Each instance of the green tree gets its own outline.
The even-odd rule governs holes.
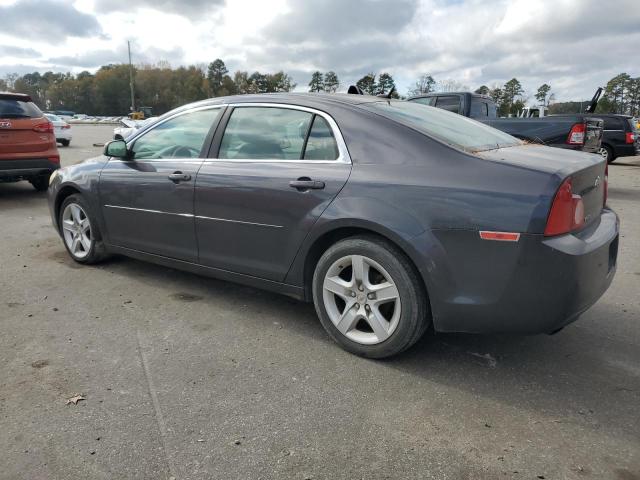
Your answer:
[[[490,91],[489,87],[485,86],[487,85],[483,85],[476,89],[474,93],[484,95],[489,95]]]
[[[436,82],[431,75],[423,74],[416,82],[414,88],[409,90],[408,93],[409,96],[415,96],[433,92],[435,89]]]
[[[603,97],[599,102],[596,112],[601,113],[619,113],[617,114],[630,113],[633,109],[633,94],[630,95],[630,90],[633,90],[634,80],[626,73],[622,73],[617,75],[607,82],[604,92]],[[630,103],[630,96],[632,100]]]
[[[335,93],[339,87],[340,83],[337,74],[333,71],[328,71],[324,76],[324,91],[328,93]]]
[[[539,104],[543,106],[547,106],[548,104],[548,97],[550,98],[551,86],[545,83],[539,87],[536,94],[535,93],[535,98],[538,100]]]
[[[308,85],[309,87],[309,92],[319,92],[324,91],[324,77],[321,71],[315,71],[312,75],[311,80]]]
[[[384,94],[389,92],[393,90],[395,95],[391,95],[395,98],[398,98],[396,86],[392,76],[385,72],[384,72],[379,75],[378,79],[377,88],[378,94]]]
[[[290,76],[283,71],[279,71],[274,74],[266,74],[267,82],[267,92],[289,92],[295,88],[296,84]]]
[[[377,90],[377,86],[375,77],[375,73],[369,73],[356,82],[356,86],[360,88],[364,93],[371,95],[375,95]]]
[[[228,70],[224,62],[220,59],[217,59],[208,65],[207,72],[207,79],[211,96],[221,96],[221,91],[223,87],[224,81],[224,77],[228,75]]]
[[[5,79],[0,79],[0,91],[7,91],[9,90],[8,85]]]

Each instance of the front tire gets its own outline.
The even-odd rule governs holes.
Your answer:
[[[70,140],[60,140],[61,145],[65,147],[68,147],[70,144]]]
[[[70,255],[76,262],[84,264],[93,264],[102,261],[106,256],[106,251],[97,222],[88,204],[80,194],[73,194],[66,198],[61,205],[59,213],[59,223],[60,231],[65,247]]]
[[[345,239],[335,244],[324,253],[318,262],[313,277],[313,297],[316,310],[322,324],[332,338],[346,350],[357,355],[370,358],[385,358],[401,352],[413,345],[423,334],[431,322],[427,298],[423,283],[409,259],[391,243],[374,236],[361,236]]]

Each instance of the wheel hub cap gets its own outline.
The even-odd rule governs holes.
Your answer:
[[[384,342],[395,330],[400,319],[401,308],[399,292],[390,274],[379,264],[370,258],[359,255],[351,255],[341,258],[333,263],[326,273],[323,286],[323,302],[329,317],[338,330],[349,339],[361,344],[369,345]]]
[[[80,205],[73,203],[66,206],[62,216],[62,226],[64,241],[72,255],[79,259],[86,257],[89,253],[91,246],[91,227],[89,219]]]

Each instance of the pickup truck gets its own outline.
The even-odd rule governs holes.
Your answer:
[[[487,96],[468,92],[441,92],[422,95],[409,98],[408,101],[415,102],[443,109],[469,117],[503,131],[523,140],[550,146],[578,150],[596,154],[600,150],[604,121],[598,118],[581,115],[564,115],[560,117],[548,116],[540,118],[497,118],[497,107],[491,98]]]

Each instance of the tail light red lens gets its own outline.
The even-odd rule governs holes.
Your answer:
[[[48,160],[51,162],[59,164],[60,163],[60,159],[59,155],[55,155],[57,156],[52,156],[48,157]]]
[[[37,132],[38,133],[54,133],[54,127],[52,123],[50,122],[45,122],[47,123],[42,123],[38,124],[33,127],[33,131]]]
[[[574,124],[567,138],[566,143],[573,145],[580,145],[584,144],[585,139],[586,127],[586,123],[578,123]]]
[[[554,198],[545,229],[544,236],[551,236],[565,234],[581,227],[584,223],[584,204],[581,196],[572,193],[572,181],[569,176],[560,186]]]
[[[71,127],[70,125],[66,124],[61,127],[63,129],[70,129]]]
[[[635,133],[633,132],[627,132],[626,134],[626,138],[625,140],[627,144],[633,144],[635,141]]]

